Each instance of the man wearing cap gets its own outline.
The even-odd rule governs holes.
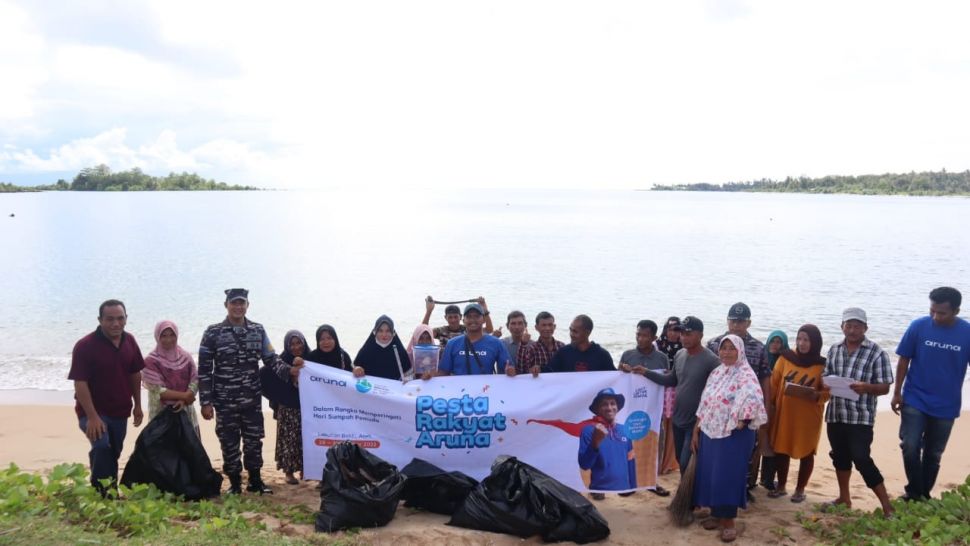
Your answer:
[[[446,306],[444,316],[446,321],[446,325],[432,328],[433,335],[443,349],[450,340],[466,333],[466,327],[462,324],[463,316],[461,310],[457,305],[452,304]],[[489,333],[493,332],[493,327],[489,312],[484,297],[479,297],[476,302],[483,309],[484,317],[484,332]],[[429,325],[431,314],[435,307],[435,301],[431,295],[426,297],[426,312],[421,324]]]
[[[91,484],[105,497],[114,488],[117,481],[118,462],[127,430],[127,418],[133,414],[133,425],[138,428],[143,418],[141,403],[141,370],[145,367],[142,355],[134,337],[124,331],[127,318],[125,305],[120,300],[104,301],[99,307],[98,328],[81,339],[74,346],[68,379],[74,381],[76,403],[75,408],[80,428],[90,441],[89,459]],[[106,487],[100,482],[105,478],[111,483]]]
[[[675,447],[682,475],[691,457],[690,440],[696,421],[696,412],[709,375],[720,363],[718,357],[711,351],[702,345],[703,329],[703,322],[695,316],[686,316],[681,323],[681,341],[683,348],[675,355],[674,364],[669,374],[647,369],[642,372],[645,377],[663,386],[676,387],[676,393],[672,421]]]
[[[580,468],[591,472],[589,487],[595,500],[601,500],[606,497],[601,491],[627,491],[637,488],[636,467],[633,452],[633,444],[623,424],[616,422],[616,417],[625,404],[625,396],[614,392],[613,388],[607,388],[600,391],[594,398],[589,408],[594,415],[594,423],[583,428],[580,434],[578,461]]]
[[[899,434],[907,482],[904,499],[918,501],[928,499],[937,479],[940,463],[956,418],[960,415],[962,400],[962,389],[970,359],[970,323],[958,317],[963,296],[957,289],[950,287],[939,287],[930,291],[930,314],[913,321],[907,329],[896,350],[898,357],[894,393],[891,403],[892,410],[901,416]]]
[[[616,370],[612,357],[608,351],[589,339],[593,328],[593,320],[586,315],[578,315],[571,323],[569,329],[571,343],[558,350],[549,363],[549,369],[553,372],[611,371]]]
[[[502,373],[515,374],[515,368],[507,351],[500,339],[490,335],[485,335],[483,324],[486,310],[478,303],[470,303],[465,308],[463,314],[465,333],[449,340],[443,351],[436,375],[472,375]],[[433,374],[427,371],[422,379],[430,379]]]
[[[888,393],[893,380],[890,359],[886,352],[865,336],[868,327],[865,310],[853,307],[843,310],[841,328],[845,338],[829,348],[824,376],[835,376],[852,379],[851,390],[860,396],[857,400],[833,396],[826,409],[827,434],[831,448],[830,454],[836,471],[840,496],[829,504],[841,504],[851,508],[849,484],[853,463],[867,485],[875,493],[881,504],[885,515],[890,515],[894,510],[888,497],[883,478],[870,455],[876,412],[876,397]]]
[[[211,325],[204,331],[199,351],[199,394],[202,417],[207,420],[216,417],[216,433],[220,443],[223,459],[223,471],[230,479],[230,494],[241,494],[240,437],[243,445],[244,464],[249,476],[247,491],[263,494],[272,492],[261,479],[262,457],[262,439],[264,435],[264,424],[261,403],[261,385],[259,377],[259,361],[273,368],[282,379],[289,381],[292,369],[279,359],[262,325],[245,319],[248,308],[248,289],[234,288],[225,291],[227,316],[223,322]]]
[[[736,335],[743,340],[745,354],[748,362],[758,378],[766,401],[772,400],[770,392],[771,380],[771,369],[767,361],[764,344],[752,336],[748,331],[751,324],[751,311],[748,305],[742,302],[737,302],[730,307],[727,316],[727,332],[710,340],[706,346],[717,355],[723,336],[730,334]],[[760,466],[760,454],[761,446],[767,445],[767,424],[759,429],[755,448],[752,454],[747,481],[748,489],[753,489],[757,484],[758,473]],[[749,500],[755,500],[749,493]]]

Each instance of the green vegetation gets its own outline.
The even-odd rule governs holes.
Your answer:
[[[113,173],[108,166],[103,164],[96,167],[82,169],[70,183],[62,179],[58,180],[55,184],[34,186],[20,186],[8,183],[0,183],[0,192],[63,191],[213,191],[238,190],[259,190],[255,187],[232,185],[205,179],[195,173],[171,173],[164,177],[157,177],[145,174],[139,168]]]
[[[315,544],[348,545],[360,543],[355,533],[327,535],[312,533],[313,512],[305,506],[274,502],[270,497],[236,496],[210,501],[188,502],[148,485],[137,485],[130,489],[121,487],[122,500],[104,499],[88,483],[87,470],[81,464],[62,464],[54,468],[46,479],[36,474],[22,472],[14,464],[0,472],[0,544],[67,544],[71,543],[114,544],[120,542],[124,544]],[[269,521],[276,529],[270,529]]]
[[[924,172],[918,173],[851,176],[828,176],[820,178],[799,177],[776,181],[768,179],[744,182],[729,182],[722,185],[704,183],[676,185],[658,185],[653,187],[653,191],[699,191],[754,192],[814,193],[829,194],[833,193],[879,195],[970,195],[970,170],[959,173],[950,173],[944,170],[939,172]]]
[[[798,518],[801,525],[825,543],[855,545],[885,545],[910,544],[939,545],[970,545],[970,475],[965,482],[954,490],[943,492],[940,498],[922,502],[893,501],[897,512],[893,518],[887,520],[879,509],[869,513],[838,507],[819,513],[806,515],[800,512]]]

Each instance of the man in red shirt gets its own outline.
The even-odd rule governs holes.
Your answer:
[[[99,307],[98,328],[77,342],[74,348],[68,380],[74,380],[76,407],[80,429],[84,432],[91,444],[89,455],[92,485],[105,496],[116,487],[119,460],[127,429],[127,418],[133,416],[133,426],[139,426],[143,418],[140,393],[141,374],[144,364],[140,349],[132,336],[124,331],[127,317],[125,305],[120,300],[107,300]],[[109,480],[107,486],[101,482],[105,479]]]

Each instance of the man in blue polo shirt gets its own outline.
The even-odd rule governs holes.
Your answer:
[[[929,498],[939,471],[940,461],[948,440],[955,418],[959,416],[963,383],[970,360],[970,323],[957,317],[962,298],[959,291],[950,287],[939,287],[930,292],[930,315],[912,321],[895,352],[899,355],[894,393],[891,407],[894,412],[902,415],[899,433],[905,471],[908,483],[905,488],[904,500],[923,500]]]
[[[464,308],[463,321],[466,329],[465,333],[449,340],[445,346],[436,375],[472,375],[500,373],[515,374],[515,367],[505,347],[499,338],[484,333],[483,326],[485,311],[479,303],[471,303]],[[433,375],[429,372],[424,375],[422,379],[430,379]]]

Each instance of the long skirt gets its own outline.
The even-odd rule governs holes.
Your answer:
[[[664,417],[662,421],[660,439],[660,457],[659,474],[662,475],[680,469],[677,461],[678,457],[673,436],[673,426],[670,418]]]
[[[735,506],[743,509],[747,506],[746,483],[748,467],[756,436],[756,431],[746,428],[741,430],[734,430],[729,437],[718,439],[712,439],[701,430],[697,456],[697,464],[694,493],[694,502],[696,506],[712,507]]]
[[[275,456],[278,470],[290,473],[301,471],[303,467],[303,452],[301,426],[301,409],[280,406],[277,411],[277,435]]]

